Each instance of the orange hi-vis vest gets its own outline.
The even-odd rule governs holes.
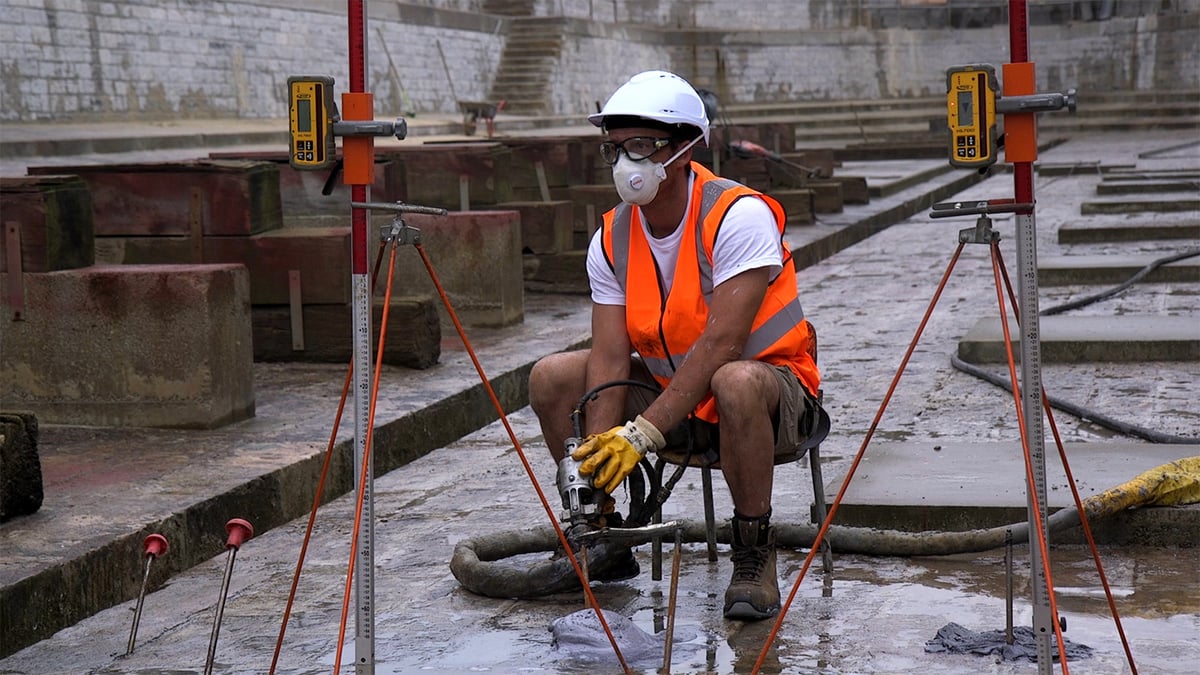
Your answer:
[[[721,178],[694,161],[691,166],[695,179],[670,292],[666,294],[638,212],[624,202],[604,215],[602,242],[604,255],[626,297],[626,327],[631,343],[659,384],[665,388],[706,326],[713,289],[713,249],[725,215],[736,200],[747,197],[763,199],[772,210],[779,231],[783,262],[782,270],[769,285],[743,349],[742,357],[788,367],[811,393],[819,391],[820,373],[809,351],[813,338],[799,301],[796,275],[789,249],[782,238],[786,217],[781,206],[773,199],[736,182]],[[694,415],[709,422],[717,423],[717,407],[710,391],[695,409]]]

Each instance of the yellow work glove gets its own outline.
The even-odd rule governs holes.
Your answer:
[[[593,485],[611,494],[634,469],[638,462],[651,450],[658,451],[666,444],[661,432],[650,422],[639,415],[633,421],[590,437],[571,454],[574,459],[583,462],[579,468],[579,474],[593,477]]]

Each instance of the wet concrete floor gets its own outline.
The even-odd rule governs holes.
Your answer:
[[[462,589],[446,566],[453,544],[467,536],[534,526],[546,519],[502,427],[496,424],[376,480],[375,672],[617,673],[618,663],[577,660],[556,650],[548,628],[553,620],[585,607],[579,592],[529,600],[484,599]],[[761,670],[767,673],[1036,673],[1031,663],[994,663],[994,658],[926,653],[923,645],[950,621],[980,632],[1005,628],[1005,576],[1002,550],[989,553],[913,559],[837,555],[829,587],[816,563],[807,574]],[[123,657],[132,619],[133,602],[106,610],[0,663],[2,673],[199,673],[205,660],[227,556],[220,556],[177,576],[146,597],[135,653]],[[1140,673],[1190,673],[1200,658],[1200,591],[1197,549],[1104,547],[1100,553]],[[269,670],[306,522],[297,521],[246,542],[236,556],[215,661],[216,673],[255,673]],[[745,673],[753,667],[773,624],[729,622],[721,617],[723,591],[731,570],[725,545],[716,564],[707,562],[702,544],[686,544],[682,558],[671,672]],[[276,672],[331,673],[344,593],[354,501],[342,497],[319,512]],[[1053,572],[1068,640],[1094,648],[1094,657],[1070,665],[1077,673],[1127,673],[1124,653],[1087,549],[1071,546],[1052,550]],[[596,601],[651,634],[665,630],[670,566],[661,582],[650,580],[648,545],[637,548],[643,574],[632,581],[595,585]],[[803,522],[805,472],[789,466],[782,470],[776,496],[777,522]],[[697,517],[699,477],[689,473],[667,507],[666,518]],[[1015,547],[1015,624],[1029,624],[1027,548]],[[535,418],[525,409],[509,418],[524,450],[540,459]],[[785,597],[795,582],[806,551],[782,552],[779,567]],[[342,658],[346,673],[356,654],[354,613],[351,607]],[[544,490],[552,490],[554,472],[543,462],[536,462],[537,479]],[[656,672],[662,656],[629,664],[637,672]]]

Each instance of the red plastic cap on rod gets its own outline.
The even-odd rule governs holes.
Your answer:
[[[144,555],[148,557],[159,557],[166,554],[169,549],[168,540],[161,534],[155,533],[147,536],[143,543]]]
[[[228,534],[226,549],[231,548],[238,549],[247,540],[253,536],[253,527],[248,521],[239,518],[235,518],[228,521],[226,525],[226,529]]]

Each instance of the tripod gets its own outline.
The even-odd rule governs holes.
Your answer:
[[[1032,263],[1036,257],[1031,216],[1034,204],[1010,199],[999,199],[969,203],[957,202],[934,205],[931,217],[938,218],[968,215],[978,215],[975,226],[960,230],[956,248],[874,419],[820,528],[795,582],[760,653],[754,672],[758,672],[838,509],[887,406],[966,244],[983,244],[989,246],[994,282],[1024,457],[1031,531],[1037,539],[1031,539],[1032,585],[1034,604],[1034,629],[1038,639],[1038,663],[1040,672],[1049,673],[1051,668],[1050,633],[1056,637],[1059,661],[1065,675],[1067,671],[1067,659],[1062,632],[1066,626],[1058,613],[1048,555],[1045,471],[1040,406],[1048,419],[1085,534],[1131,669],[1137,671],[1075,482],[1040,377],[1039,339],[1036,306],[1036,269],[1022,269],[1022,280],[1030,282],[1021,288],[1027,315],[1034,318],[1022,326],[1018,299],[1004,265],[999,246],[1000,235],[993,228],[989,214],[1007,212],[1018,213],[1018,255],[1026,254],[1025,261]],[[1006,312],[1005,292],[1021,329],[1022,367],[1026,374],[1024,393],[1017,384],[1016,365]],[[1039,609],[1045,609],[1045,619],[1039,622]]]

